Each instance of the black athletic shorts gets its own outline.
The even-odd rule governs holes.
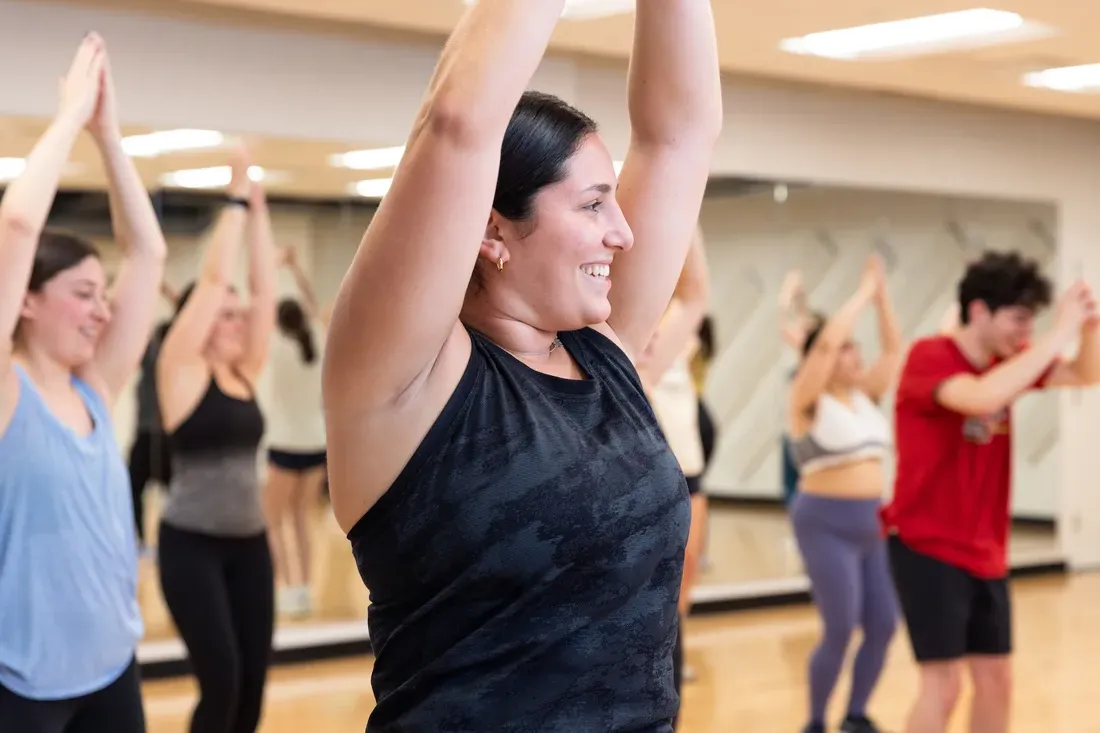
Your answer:
[[[893,575],[914,655],[918,662],[956,660],[968,655],[1006,655],[1012,652],[1012,620],[1010,596],[1007,579],[984,579],[976,577],[959,568],[915,551],[906,545],[895,535],[890,535],[889,551]]]
[[[303,452],[283,450],[273,447],[268,450],[268,459],[270,464],[287,471],[300,472],[314,469],[326,465],[327,455],[325,451],[311,452]]]

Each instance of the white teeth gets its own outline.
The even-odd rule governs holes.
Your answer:
[[[610,265],[606,264],[595,264],[593,265],[586,265],[581,268],[584,273],[590,276],[608,278],[610,273]]]

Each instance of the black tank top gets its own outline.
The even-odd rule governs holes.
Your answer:
[[[449,402],[393,485],[348,534],[360,574],[370,591],[369,630],[376,657],[372,680],[377,703],[366,730],[418,733],[529,731],[541,733],[668,732],[679,704],[673,681],[672,652],[677,626],[677,607],[691,509],[685,481],[644,394],[637,372],[621,349],[593,329],[561,334],[561,342],[590,378],[571,380],[541,374],[473,331],[471,360]]]

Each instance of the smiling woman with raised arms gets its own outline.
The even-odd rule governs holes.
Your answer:
[[[114,435],[111,410],[137,370],[151,333],[167,249],[151,203],[133,163],[123,151],[110,70],[103,39],[91,33],[83,41],[61,86],[60,111],[28,157],[24,173],[5,190],[0,210],[0,730],[27,733],[99,732],[140,733],[145,730],[135,651],[143,630],[137,602],[137,547],[128,473]],[[99,149],[107,177],[114,237],[123,257],[110,294],[106,275],[94,245],[73,235],[44,229],[65,164],[78,136],[86,128]]]
[[[465,12],[445,48],[397,171],[339,292],[329,335],[324,372],[332,500],[372,599],[368,620],[376,658],[370,731],[669,731],[679,703],[673,684],[672,649],[690,509],[684,478],[646,399],[633,360],[643,352],[671,296],[691,241],[723,115],[713,15],[708,0],[638,0],[629,83],[631,142],[619,180],[593,120],[554,97],[525,90],[544,53],[566,0],[482,0]]]

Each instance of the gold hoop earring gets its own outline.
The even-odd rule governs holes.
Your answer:
[[[498,272],[502,272],[504,268],[504,264],[503,257],[498,257],[498,261],[497,264],[498,268]]]

